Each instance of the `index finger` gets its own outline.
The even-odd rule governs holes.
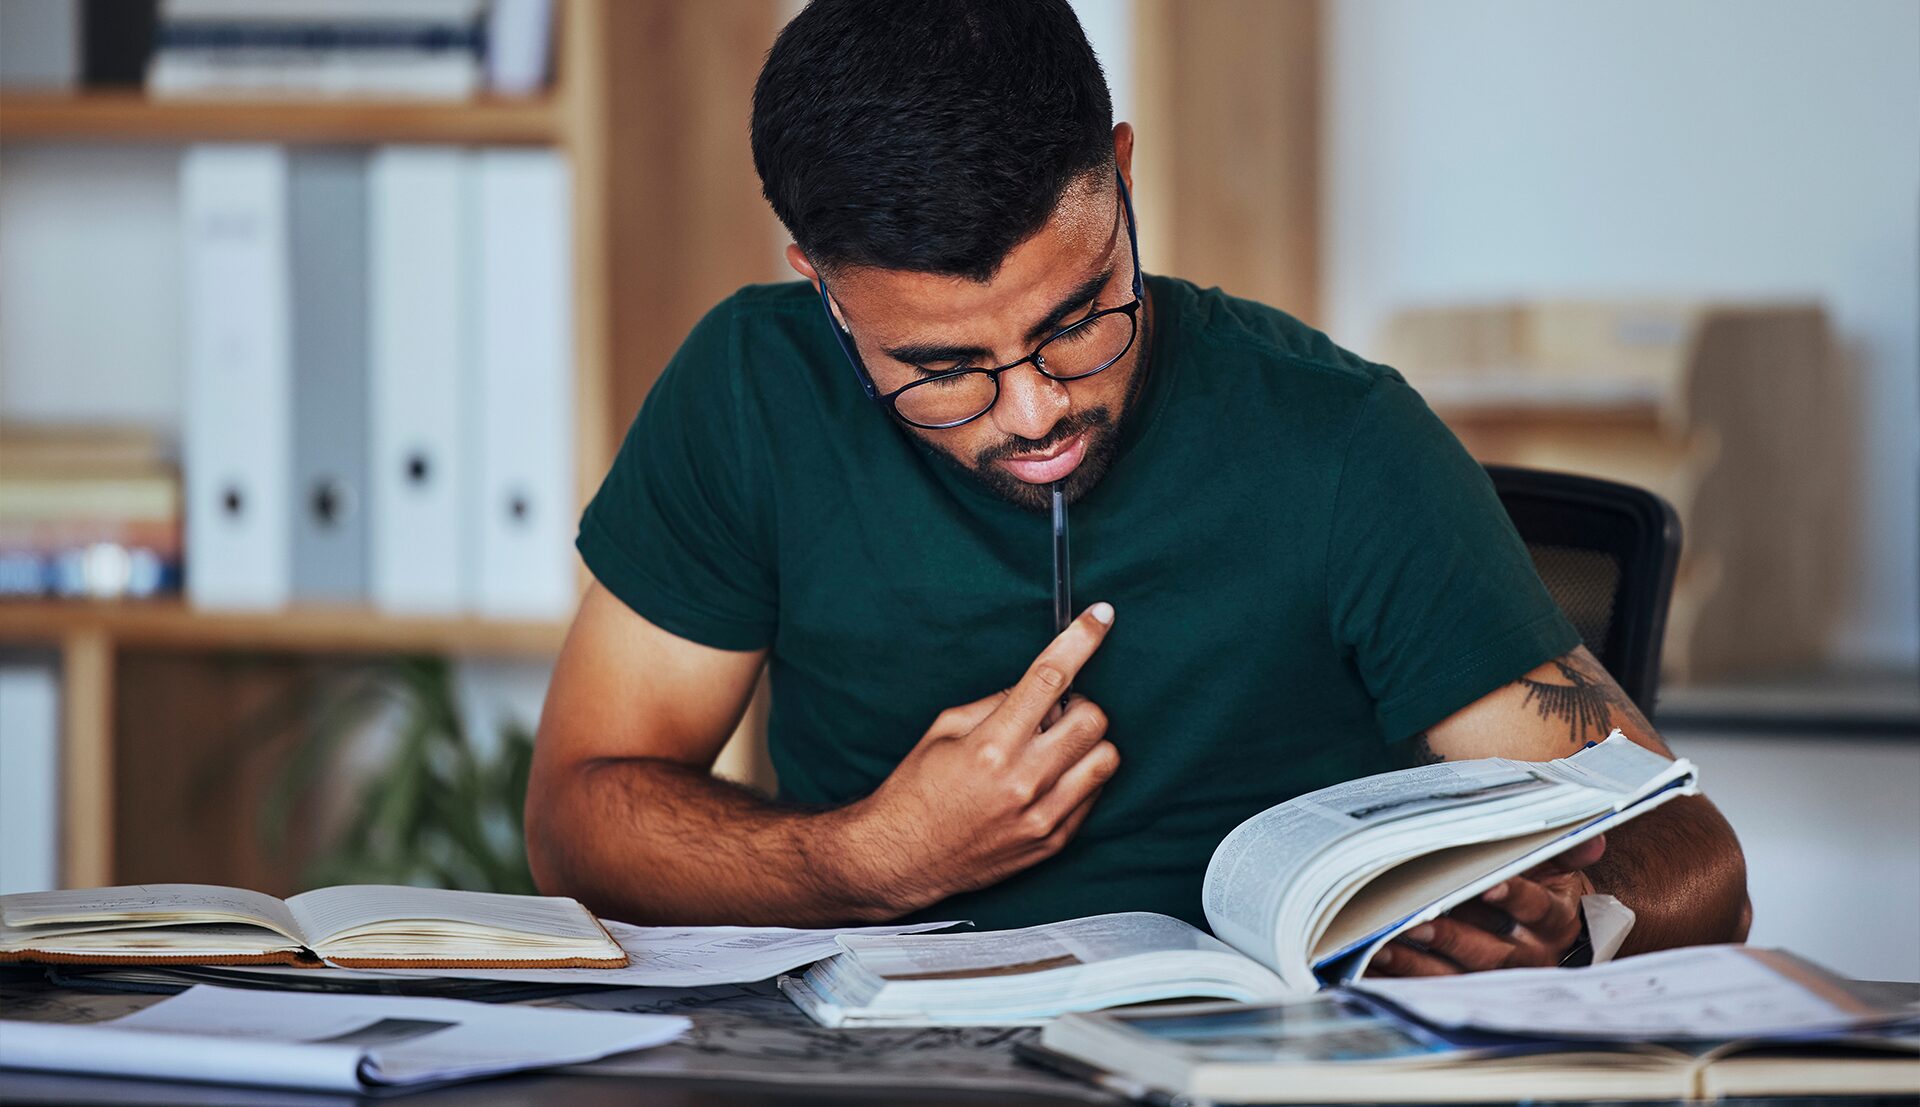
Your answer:
[[[1103,641],[1114,617],[1112,605],[1102,602],[1091,606],[1071,623],[1043,650],[990,716],[988,722],[1009,727],[1024,735],[1037,731],[1047,713],[1059,700],[1074,677]]]

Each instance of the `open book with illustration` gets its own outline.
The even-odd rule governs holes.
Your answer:
[[[825,1026],[1036,1023],[1060,1013],[1172,998],[1273,999],[1359,976],[1377,950],[1397,935],[1598,834],[1680,795],[1697,793],[1696,772],[1686,759],[1671,761],[1615,733],[1566,759],[1536,763],[1499,758],[1422,766],[1342,783],[1288,801],[1249,819],[1229,833],[1211,857],[1201,900],[1213,936],[1165,915],[1127,912],[1003,932],[841,938],[844,952],[781,984],[797,1004]]]
[[[1334,992],[1254,1005],[1212,1003],[1066,1015],[1045,1027],[1036,1059],[1075,1071],[1074,1063],[1127,1079],[1167,1095],[1199,1102],[1493,1102],[1523,1100],[1686,1099],[1787,1095],[1896,1094],[1920,1088],[1920,987],[1896,988],[1847,980],[1783,951],[1732,945],[1673,949],[1579,969],[1519,969],[1457,977],[1371,979]]]
[[[0,895],[0,962],[270,964],[313,965],[323,961],[350,967],[619,967],[628,963],[625,951],[581,904],[571,899],[379,885],[350,885],[313,890],[284,900],[244,889],[192,884],[159,884]]]

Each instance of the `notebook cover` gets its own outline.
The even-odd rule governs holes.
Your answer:
[[[0,953],[0,963],[99,964],[182,964],[227,965],[270,964],[298,967],[322,967],[323,963],[306,951],[280,951],[258,954],[207,955],[189,952],[176,954],[76,954],[46,951],[24,950]]]

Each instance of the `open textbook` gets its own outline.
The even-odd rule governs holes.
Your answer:
[[[1065,1012],[1172,998],[1271,999],[1359,976],[1377,949],[1395,936],[1580,843],[1679,795],[1698,791],[1693,765],[1645,750],[1618,733],[1567,758],[1541,763],[1496,759],[1429,765],[1346,782],[1283,803],[1242,823],[1216,848],[1204,879],[1201,903],[1215,936],[1163,915],[1124,912],[1000,933],[840,938],[844,952],[782,983],[797,1004],[824,1025],[1032,1024]]]
[[[353,1093],[463,1079],[587,1061],[670,1042],[690,1028],[686,1017],[568,1010],[434,998],[260,992],[200,985],[127,1016],[89,1025],[0,1020],[0,1068],[296,1088]]]
[[[1581,969],[1519,969],[1442,978],[1367,980],[1340,991],[1257,1005],[1204,1004],[1067,1015],[1042,1031],[1042,1049],[1168,1095],[1198,1102],[1441,1102],[1580,1099],[1713,1099],[1725,1096],[1888,1094],[1920,1090],[1920,1011],[1781,951],[1719,946],[1664,951]]]
[[[769,980],[777,975],[839,953],[837,938],[847,935],[897,936],[957,926],[951,920],[834,929],[722,926],[635,926],[605,919],[604,925],[628,954],[629,964],[620,968],[566,968],[396,969],[362,973],[381,979],[451,976],[501,982],[647,987],[690,987]]]
[[[312,965],[324,960],[336,965],[366,967],[619,967],[627,964],[627,953],[592,914],[573,899],[377,885],[349,885],[309,891],[285,900],[243,889],[193,884],[159,884],[0,895],[0,962],[270,964]]]

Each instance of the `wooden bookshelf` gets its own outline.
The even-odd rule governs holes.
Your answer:
[[[517,100],[484,99],[468,102],[403,102],[295,99],[272,101],[228,99],[153,99],[136,92],[87,92],[75,94],[0,93],[0,139],[7,141],[128,142],[268,141],[278,143],[363,143],[408,142],[505,145],[554,144],[561,140],[563,117],[554,101],[546,97]]]
[[[576,487],[582,504],[604,476],[616,443],[669,354],[708,307],[741,285],[773,279],[783,237],[759,193],[744,133],[753,77],[784,15],[780,0],[697,6],[679,0],[559,0],[552,92],[531,99],[427,102],[234,98],[152,99],[138,92],[0,93],[0,145],[229,142],[368,145],[409,142],[467,145],[549,145],[566,153],[572,173]],[[175,824],[221,819],[140,773],[155,749],[192,757],[243,695],[243,669],[278,666],[305,671],[382,655],[422,653],[551,661],[565,637],[565,623],[399,617],[366,609],[295,608],[262,614],[209,613],[172,601],[114,603],[0,600],[0,648],[46,649],[59,654],[62,710],[61,863],[64,884],[85,886],[144,876],[115,863],[131,851],[195,861]],[[212,859],[191,877],[244,882],[244,870]],[[223,794],[218,803],[242,809],[245,797]],[[227,821],[242,836],[250,825],[236,815]]]

